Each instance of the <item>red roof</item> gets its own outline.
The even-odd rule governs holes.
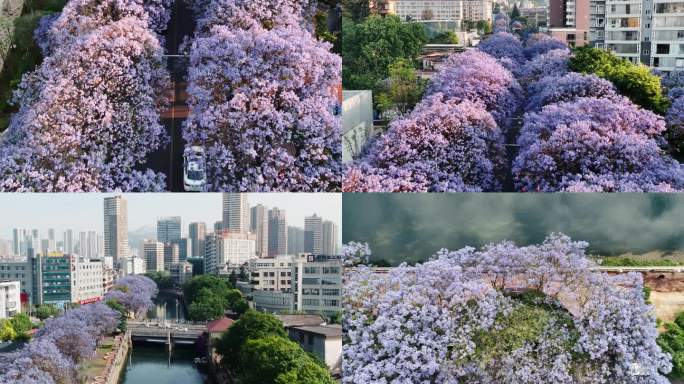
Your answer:
[[[226,331],[235,321],[231,319],[224,316],[223,318],[215,320],[207,324],[207,331],[210,333],[220,333]]]

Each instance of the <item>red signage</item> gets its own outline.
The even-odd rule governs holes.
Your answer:
[[[87,304],[98,302],[102,300],[102,298],[98,296],[99,297],[87,298],[89,299],[80,300],[78,303],[82,305]]]

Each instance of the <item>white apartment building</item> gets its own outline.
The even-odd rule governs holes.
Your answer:
[[[607,0],[605,5],[606,13],[605,40],[605,48],[613,52],[618,56],[622,57],[634,63],[640,63],[642,32],[642,21],[642,0]]]
[[[206,239],[205,256],[205,273],[214,273],[221,274],[230,273],[234,268],[245,264],[250,260],[256,257],[256,236],[250,233],[236,233],[229,230],[225,230],[218,233],[208,235]]]
[[[343,265],[341,259],[329,258],[317,258],[312,255],[308,255],[305,259],[301,258],[293,261],[292,272],[292,290],[294,294],[295,305],[297,310],[305,312],[318,313],[322,313],[328,315],[341,311],[342,285],[342,273]]]
[[[415,21],[436,20],[463,20],[463,7],[462,0],[389,0],[389,6],[390,12],[396,14],[403,21],[411,20]]]
[[[0,281],[0,319],[7,319],[21,312],[20,281]]]
[[[75,259],[75,262],[72,262],[71,285],[71,302],[83,304],[101,300],[104,296],[104,288],[103,284],[104,272],[104,266],[102,260],[98,259]]]
[[[139,257],[130,257],[125,260],[125,268],[122,268],[125,274],[128,275],[142,274],[146,273],[145,264],[146,264],[144,259]]]
[[[256,252],[259,257],[265,257],[268,255],[269,239],[269,225],[268,208],[261,204],[259,204],[251,208],[250,231],[256,235]]]
[[[128,231],[127,208],[127,200],[121,196],[104,198],[104,256],[113,257],[114,263],[118,266],[119,259],[122,259],[128,256]]]
[[[684,2],[678,1],[654,0],[652,16],[651,29],[644,33],[648,33],[651,41],[650,52],[650,60],[649,65],[662,71],[684,70]]]

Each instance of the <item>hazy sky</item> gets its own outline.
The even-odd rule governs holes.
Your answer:
[[[0,198],[0,238],[10,239],[12,228],[36,228],[47,234],[47,228],[55,228],[59,233],[65,229],[103,231],[103,198],[114,194],[18,194],[1,193]],[[215,193],[192,194],[188,193],[134,193],[124,195],[128,201],[129,230],[133,231],[144,226],[155,227],[157,218],[165,216],[181,216],[183,221],[183,232],[186,233],[188,224],[193,221],[204,221],[210,229],[215,221],[221,220],[221,194]],[[254,193],[249,195],[250,207],[260,203],[271,207],[276,206],[286,210],[289,226],[304,226],[304,217],[315,213],[341,226],[341,194],[326,193],[306,194],[284,193]]]
[[[455,194],[345,194],[343,198],[344,214],[343,241],[366,241],[370,243],[374,257],[397,261],[416,261],[429,257],[441,248],[458,249],[467,245],[478,246],[507,239],[523,245],[541,242],[549,232],[563,232],[576,239],[588,241],[592,251],[604,253],[642,252],[652,250],[684,250],[684,194]]]

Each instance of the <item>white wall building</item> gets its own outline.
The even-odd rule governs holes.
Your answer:
[[[113,257],[114,263],[117,267],[119,260],[128,257],[128,231],[127,208],[127,200],[121,196],[104,198],[104,256]]]
[[[342,116],[343,131],[342,136],[343,153],[342,162],[350,162],[354,157],[358,156],[370,138],[375,135],[373,124],[372,93],[370,90],[362,90],[358,91],[343,91]]]
[[[287,329],[289,338],[297,342],[307,352],[314,354],[322,361],[324,361],[333,374],[341,370],[342,350],[342,329],[340,325],[319,325],[317,326],[301,326],[291,327]]]
[[[389,2],[394,4],[390,8],[402,21],[413,20],[417,21],[424,20],[463,20],[463,6],[461,0],[434,0],[430,1],[420,0],[390,0]]]
[[[164,271],[164,245],[160,242],[152,240],[148,240],[143,243],[143,249],[144,257],[146,264],[145,270],[151,272],[160,271]]]
[[[253,289],[257,290],[287,292],[291,291],[291,277],[293,261],[293,257],[289,256],[280,256],[276,258],[262,258],[250,260],[248,264],[250,279]]]
[[[71,283],[71,302],[83,304],[93,302],[102,299],[104,295],[103,276],[104,265],[101,259],[91,259],[77,258],[72,264]]]
[[[493,14],[493,4],[492,0],[463,0],[463,20],[476,21],[484,20],[491,23]]]
[[[245,233],[249,231],[250,225],[250,212],[248,200],[248,195],[244,193],[223,193],[222,198],[222,229],[240,233]]]
[[[341,311],[342,279],[342,262],[338,259],[332,259],[316,258],[312,255],[308,255],[306,259],[299,258],[293,262],[292,271],[292,289],[295,296],[295,305],[298,311],[317,313],[321,313],[329,315]]]
[[[235,268],[245,264],[250,260],[256,257],[256,236],[249,233],[235,233],[225,230],[218,233],[207,236],[205,251],[205,273],[216,273],[220,274],[229,273]]]
[[[124,270],[126,275],[142,274],[146,273],[145,265],[146,263],[144,258],[138,257],[130,257],[126,259],[125,266]]]
[[[20,285],[20,281],[0,281],[0,319],[4,319],[9,318],[21,312]]]

